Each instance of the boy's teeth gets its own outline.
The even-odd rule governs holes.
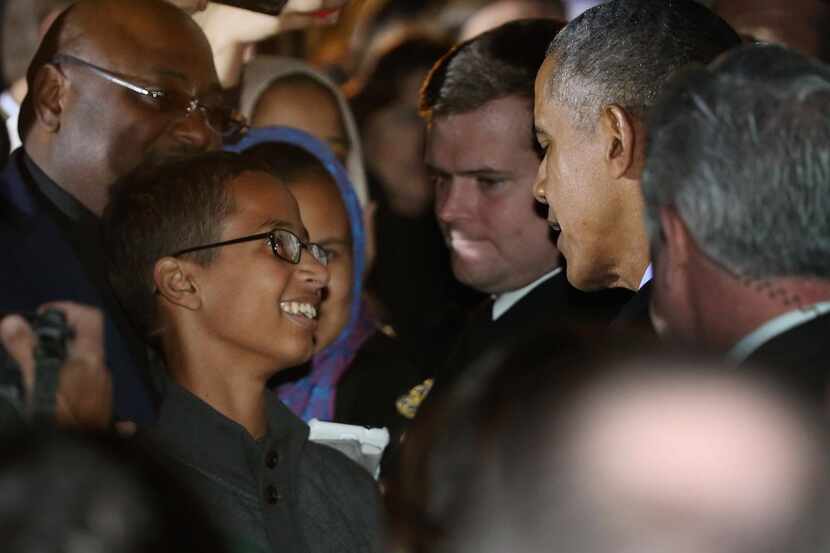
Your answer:
[[[315,319],[317,316],[317,309],[312,305],[307,303],[291,302],[281,302],[280,306],[283,311],[295,315],[302,315],[310,319]]]

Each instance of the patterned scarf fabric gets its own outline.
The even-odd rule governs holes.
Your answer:
[[[331,421],[334,417],[337,385],[351,364],[362,345],[377,332],[377,326],[364,304],[356,324],[347,335],[341,335],[336,341],[312,358],[310,373],[305,377],[294,382],[281,385],[278,389],[278,395],[285,405],[306,422],[315,418],[322,421]]]

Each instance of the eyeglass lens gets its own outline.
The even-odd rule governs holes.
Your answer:
[[[194,110],[198,110],[202,112],[211,128],[223,135],[232,134],[240,129],[242,123],[233,117],[233,112],[221,104],[221,100],[206,103],[202,101],[195,101],[189,96],[181,92],[173,90],[165,90],[163,94],[158,100],[162,110],[169,113],[188,113]]]
[[[184,93],[173,89],[151,89],[151,96],[158,108],[163,112],[169,114],[187,114],[197,109],[203,113],[209,126],[215,131],[227,137],[241,131],[244,126],[244,121],[236,117],[233,111],[224,106],[224,98],[200,99],[195,99]],[[141,85],[133,83],[110,71],[73,56],[60,54],[53,57],[53,63],[70,63],[89,68],[105,78],[115,83],[126,87],[135,92],[146,95],[148,90]]]
[[[299,238],[289,231],[281,230],[275,230],[272,234],[272,247],[275,255],[291,263],[296,264],[300,262],[302,249],[304,245]],[[328,264],[328,253],[319,244],[311,243],[305,246],[311,254],[320,264],[324,266]]]

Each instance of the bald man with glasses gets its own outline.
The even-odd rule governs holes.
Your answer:
[[[114,297],[106,277],[106,263],[100,247],[99,217],[108,200],[111,183],[140,165],[217,149],[225,138],[239,131],[244,124],[224,105],[210,46],[204,34],[186,13],[164,0],[80,0],[57,18],[34,57],[27,74],[28,93],[22,105],[19,129],[24,146],[12,156],[0,179],[0,249],[4,257],[0,269],[0,311],[29,311],[50,300],[71,300],[100,307],[106,314],[106,358],[113,375],[115,417],[143,423],[154,420],[154,395],[148,379],[145,346]]]

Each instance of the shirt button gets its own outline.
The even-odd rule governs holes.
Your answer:
[[[282,498],[281,494],[277,488],[272,485],[266,487],[265,493],[267,502],[271,504],[275,504],[281,500]]]
[[[266,466],[270,469],[275,469],[279,462],[279,454],[275,451],[272,450],[267,453],[266,460]]]

